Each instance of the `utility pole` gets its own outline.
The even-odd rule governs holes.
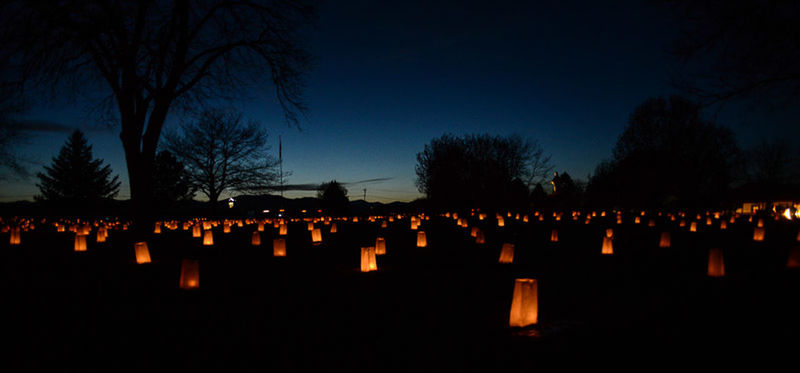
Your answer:
[[[367,189],[365,188],[363,189],[364,193],[364,197],[363,198],[366,203],[366,197]]]
[[[279,135],[279,164],[280,174],[279,178],[280,192],[281,197],[283,197],[283,187],[284,179],[283,181],[282,162],[282,142],[281,135]]]

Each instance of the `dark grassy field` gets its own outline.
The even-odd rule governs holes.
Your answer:
[[[127,231],[111,231],[107,243],[96,243],[92,233],[87,252],[73,252],[73,232],[57,233],[52,226],[42,225],[22,235],[22,245],[9,246],[7,233],[0,235],[0,289],[3,293],[3,338],[13,343],[7,354],[25,359],[30,366],[67,360],[80,366],[102,362],[102,368],[116,369],[172,363],[182,367],[197,365],[226,369],[289,368],[293,370],[335,370],[339,369],[424,371],[501,370],[557,361],[569,364],[588,354],[615,356],[646,353],[669,361],[696,354],[709,360],[741,353],[790,360],[796,355],[800,333],[800,270],[786,268],[787,251],[796,244],[797,223],[767,221],[765,242],[752,241],[753,224],[742,218],[724,230],[699,222],[696,234],[664,218],[656,227],[598,218],[588,225],[581,220],[524,223],[507,217],[506,227],[498,228],[493,218],[475,222],[486,232],[487,244],[476,245],[467,228],[458,227],[453,219],[434,217],[420,226],[428,234],[428,248],[415,248],[416,235],[406,218],[379,229],[380,223],[338,223],[339,232],[331,235],[323,224],[324,243],[314,246],[304,223],[290,223],[286,258],[273,258],[271,245],[278,231],[267,225],[260,246],[250,246],[252,224],[223,235],[221,226],[214,228],[215,246],[205,246],[188,231],[165,229],[149,242],[152,264],[136,265],[132,239]],[[520,277],[536,278],[539,283],[539,325],[524,331],[507,327],[514,279]],[[387,254],[378,257],[378,272],[360,273],[360,247],[372,245],[379,234],[387,239]],[[177,287],[183,258],[200,259],[200,289],[186,291]],[[713,279],[706,275],[709,246],[724,249],[726,277]],[[604,229],[615,228],[614,256],[600,255]],[[503,241],[517,244],[513,264],[497,264]],[[666,230],[672,232],[672,248],[657,248],[659,234]],[[560,242],[549,242],[551,228],[559,228]]]

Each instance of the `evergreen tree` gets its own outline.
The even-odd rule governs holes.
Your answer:
[[[164,150],[158,153],[155,160],[152,185],[155,200],[161,205],[184,201],[188,201],[193,199],[196,190],[191,184],[190,175],[186,169],[184,164],[177,159],[171,152]]]
[[[556,173],[552,180],[554,187],[554,191],[550,197],[552,201],[552,207],[559,209],[569,209],[579,207],[583,190],[579,183],[575,182],[567,172],[560,174]]]
[[[60,151],[58,157],[54,157],[51,167],[45,166],[46,174],[41,172],[36,174],[40,181],[38,185],[41,195],[35,199],[56,202],[77,202],[94,201],[106,198],[113,198],[118,194],[120,183],[117,175],[110,179],[112,170],[109,165],[102,166],[103,159],[93,159],[92,146],[88,144],[86,139],[81,131],[75,130]]]
[[[322,183],[318,191],[317,196],[322,206],[326,211],[326,213],[335,214],[346,214],[349,207],[349,199],[347,196],[348,190],[334,179],[330,183]]]
[[[530,198],[534,208],[540,209],[547,199],[547,195],[541,183],[537,183],[531,192],[531,196]]]

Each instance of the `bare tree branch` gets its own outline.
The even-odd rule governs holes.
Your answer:
[[[165,147],[186,164],[194,184],[211,202],[215,202],[224,191],[231,190],[242,192],[263,191],[271,188],[277,180],[276,161],[268,152],[267,133],[254,121],[245,123],[240,113],[217,109],[205,111],[195,121],[183,123],[181,127],[182,134],[172,132],[165,135]]]
[[[777,108],[797,103],[800,98],[800,44],[797,39],[800,27],[796,20],[800,15],[800,2],[786,0],[663,0],[678,19],[679,35],[667,50],[682,66],[683,71],[672,78],[673,84],[700,101],[705,106],[721,105],[736,99],[753,98],[755,102]]]
[[[162,129],[169,114],[179,110],[193,112],[208,100],[246,95],[250,90],[273,86],[287,123],[298,126],[298,114],[307,110],[303,103],[304,76],[312,64],[302,42],[304,29],[314,18],[314,0],[270,0],[234,1],[212,0],[108,0],[91,2],[76,0],[47,1],[9,0],[0,3],[0,60],[10,62],[7,71],[15,73],[26,86],[50,87],[54,96],[70,90],[77,92],[103,92],[114,105],[121,128],[120,136],[126,155],[134,214],[142,223],[140,233],[152,230],[147,217],[153,197],[150,177]],[[213,184],[206,192],[216,195],[221,191]]]

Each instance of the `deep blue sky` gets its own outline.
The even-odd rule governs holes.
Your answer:
[[[378,183],[349,185],[351,199],[360,198],[367,187],[367,201],[407,201],[420,196],[414,184],[416,155],[431,139],[447,132],[456,134],[485,133],[501,135],[518,134],[539,142],[559,172],[568,172],[575,178],[585,178],[603,158],[607,158],[631,111],[646,98],[674,93],[668,83],[669,58],[663,50],[673,33],[662,9],[647,1],[598,2],[546,1],[455,2],[409,1],[327,1],[320,8],[319,21],[309,44],[317,65],[308,77],[306,96],[310,112],[301,124],[302,131],[286,126],[268,90],[260,99],[238,103],[247,117],[258,120],[270,130],[272,147],[277,156],[278,134],[283,138],[284,169],[294,172],[288,183],[317,183],[334,179],[345,182],[377,178],[392,178]],[[119,198],[128,198],[127,173],[117,128],[108,128],[94,122],[81,105],[58,103],[33,109],[26,119],[52,122],[85,130],[96,156],[104,159],[124,181]],[[63,131],[41,131],[23,151],[38,171],[55,156],[69,134]],[[26,182],[6,183],[0,192],[0,200],[30,199],[36,191],[34,178]],[[736,123],[728,123],[745,143],[754,137],[751,120],[738,115]],[[313,195],[295,191],[286,196]],[[168,120],[174,124],[179,118],[173,116]]]

